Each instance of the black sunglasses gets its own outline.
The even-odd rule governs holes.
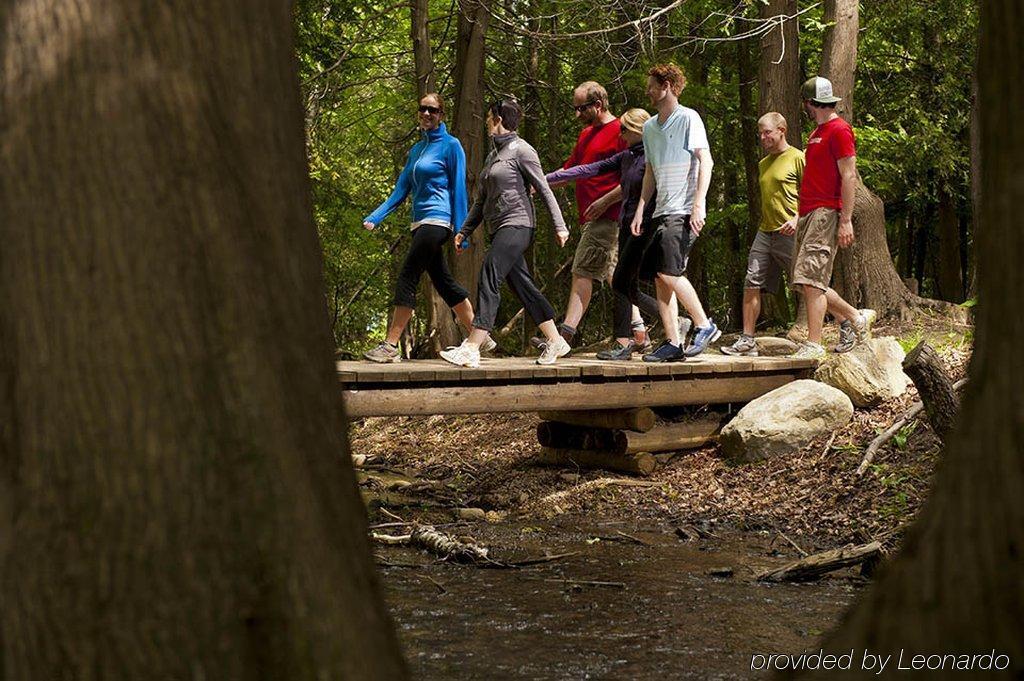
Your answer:
[[[420,113],[427,112],[433,114],[437,114],[444,113],[442,109],[438,107],[427,105],[421,105],[417,108]]]
[[[575,111],[580,113],[599,102],[596,100],[591,100],[581,105],[574,105],[573,107]]]

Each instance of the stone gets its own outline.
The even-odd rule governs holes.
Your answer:
[[[870,407],[903,394],[910,382],[901,368],[905,353],[894,337],[879,337],[860,344],[849,352],[840,354],[830,353],[816,371],[815,378],[845,392],[856,407]]]
[[[797,451],[817,437],[833,432],[850,421],[854,410],[851,400],[842,391],[815,380],[801,379],[787,384],[755,399],[743,407],[721,432],[719,442],[723,455],[732,462],[748,462]]]
[[[795,353],[798,349],[798,344],[787,338],[772,336],[763,336],[756,338],[758,348],[760,356],[787,356]]]

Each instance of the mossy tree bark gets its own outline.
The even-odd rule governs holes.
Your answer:
[[[395,679],[407,675],[377,583],[366,534],[366,519],[351,470],[325,307],[321,255],[313,224],[289,1],[222,3],[133,0],[17,0],[0,5],[0,127],[5,130],[0,183],[0,376],[0,525],[2,661],[4,679]]]

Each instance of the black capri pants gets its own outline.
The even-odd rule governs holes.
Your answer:
[[[394,305],[413,308],[416,306],[416,295],[420,278],[425,270],[428,274],[435,289],[449,307],[454,307],[468,298],[468,292],[454,278],[448,268],[444,255],[444,247],[453,234],[446,226],[423,224],[413,231],[412,243],[399,273],[393,301]]]
[[[640,290],[639,283],[642,272],[649,270],[651,257],[649,249],[653,234],[649,221],[645,220],[644,229],[640,236],[634,236],[627,225],[620,227],[618,260],[612,278],[612,286],[615,293],[614,312],[614,320],[615,334],[617,338],[629,338],[631,334],[632,305],[636,305],[643,313],[658,320],[659,311],[656,299]]]
[[[507,281],[513,292],[521,302],[536,325],[555,318],[555,310],[536,286],[523,257],[534,237],[534,229],[526,226],[506,226],[500,228],[492,235],[490,247],[483,264],[478,289],[478,301],[473,324],[476,329],[493,330],[500,301],[500,287],[502,280]]]

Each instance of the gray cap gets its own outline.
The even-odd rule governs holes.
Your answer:
[[[801,88],[802,98],[820,104],[830,104],[842,101],[841,98],[833,96],[833,87],[831,81],[823,77],[816,76],[805,81]]]

